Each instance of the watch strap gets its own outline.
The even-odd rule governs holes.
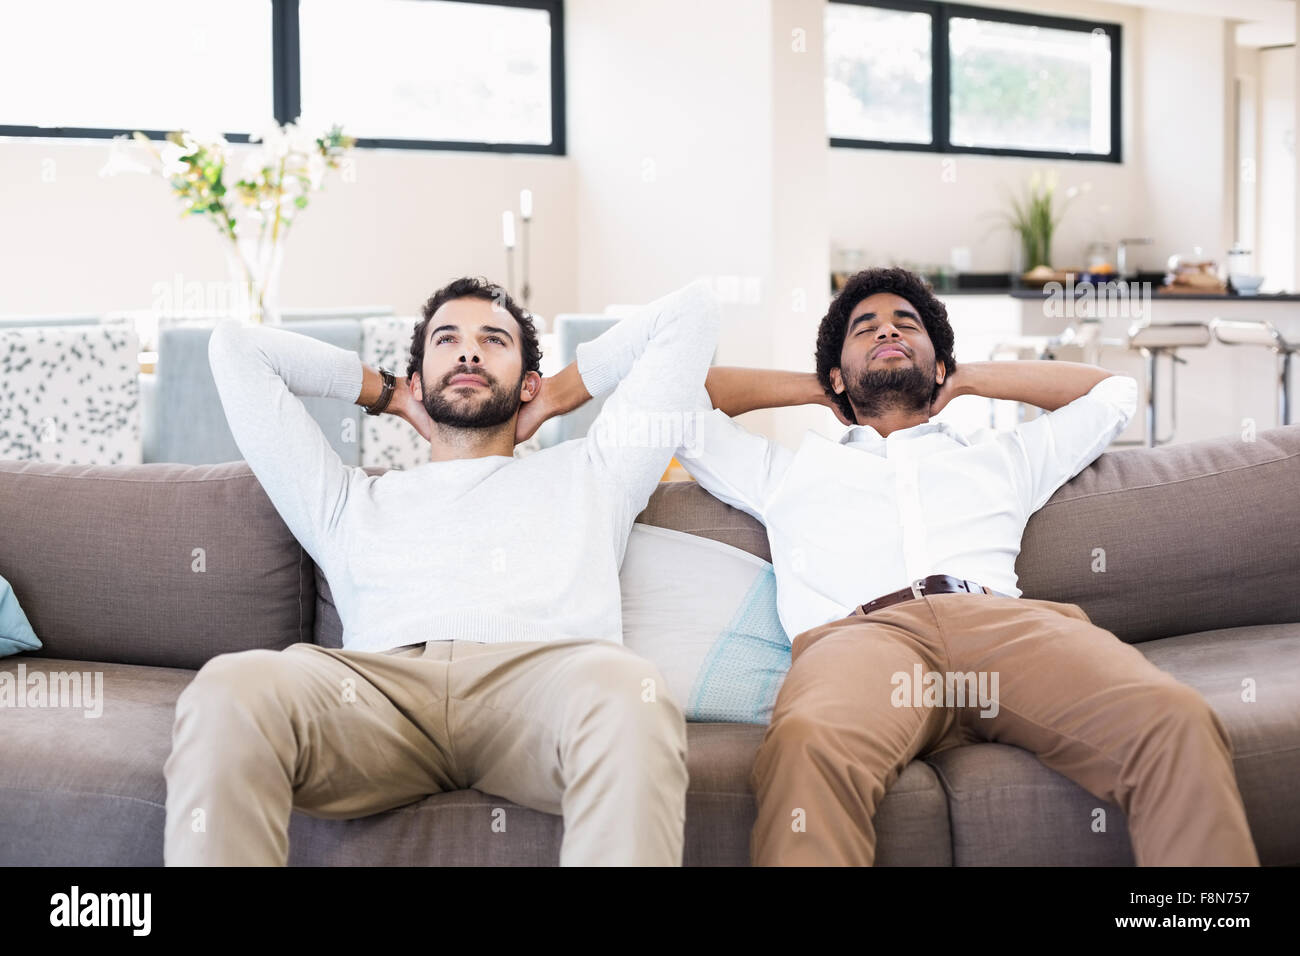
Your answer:
[[[383,386],[380,395],[373,405],[365,407],[366,413],[372,416],[376,416],[382,413],[387,407],[395,390],[395,377],[392,371],[381,366],[378,370],[383,380]]]

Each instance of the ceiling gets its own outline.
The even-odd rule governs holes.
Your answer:
[[[1120,5],[1139,7],[1189,14],[1210,16],[1239,21],[1236,38],[1238,44],[1252,47],[1293,44],[1296,38],[1296,0],[1107,0]]]

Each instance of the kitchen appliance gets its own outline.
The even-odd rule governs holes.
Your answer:
[[[1153,245],[1154,239],[1146,237],[1124,238],[1120,239],[1117,246],[1116,261],[1116,269],[1120,279],[1127,280],[1135,276],[1138,271],[1136,267],[1136,262],[1130,262],[1130,247],[1137,245]]]

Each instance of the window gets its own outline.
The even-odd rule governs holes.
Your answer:
[[[943,3],[855,0],[827,3],[825,18],[825,76],[827,117],[831,145],[1120,161],[1120,29],[1118,25]]]
[[[0,123],[33,128],[27,135],[54,133],[50,126],[86,130],[95,128],[169,130],[185,125],[200,129],[248,132],[261,126],[272,114],[272,23],[267,0],[225,0],[218,15],[206,4],[177,3],[172,0],[45,0],[5,5],[0,20]]]
[[[11,92],[0,104],[0,135],[106,137],[141,129],[155,136],[180,128],[221,131],[232,141],[244,141],[272,119],[287,123],[301,114],[319,126],[337,122],[363,146],[552,153],[565,152],[562,0],[229,0],[218,5],[179,3],[174,0],[43,0],[7,7],[0,15],[0,88]]]
[[[825,18],[825,52],[827,113],[834,136],[859,140],[932,144],[932,68],[931,64],[932,16],[927,13],[852,6],[840,3],[828,3]]]
[[[437,0],[300,0],[301,102],[303,112],[340,122],[352,136],[387,145],[408,142],[506,144],[546,150],[552,142],[552,17],[559,6],[505,6]]]

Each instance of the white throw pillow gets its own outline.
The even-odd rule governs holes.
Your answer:
[[[657,666],[689,720],[768,724],[779,688],[790,665],[791,645],[777,615],[775,578],[771,564],[740,549],[698,535],[636,523],[633,527],[620,573],[624,644]]]

